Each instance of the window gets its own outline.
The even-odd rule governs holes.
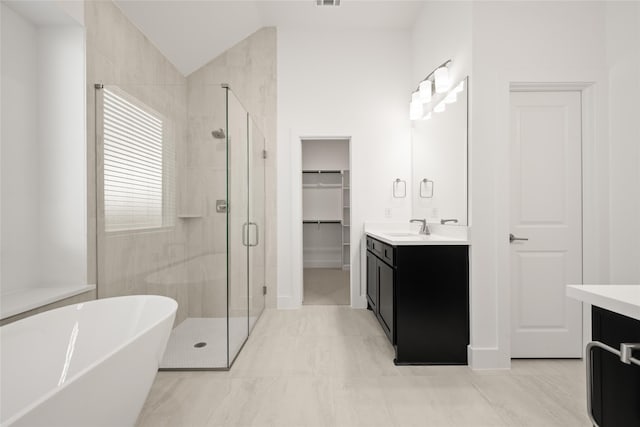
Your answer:
[[[164,139],[166,127],[162,116],[140,102],[116,88],[105,88],[103,92],[103,120],[104,200],[105,232],[155,228],[171,226],[174,222],[174,185],[173,181],[175,157],[173,146]]]

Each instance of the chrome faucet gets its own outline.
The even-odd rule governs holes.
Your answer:
[[[428,227],[426,219],[412,219],[411,218],[410,223],[418,222],[422,224],[422,225],[419,232],[420,234],[429,235],[430,235],[430,231]]]
[[[439,223],[443,225],[449,222],[456,223],[458,223],[458,220],[456,219],[441,219]]]

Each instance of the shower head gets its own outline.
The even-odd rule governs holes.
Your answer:
[[[212,136],[217,139],[224,139],[226,135],[225,134],[224,130],[221,128],[218,129],[211,132]]]

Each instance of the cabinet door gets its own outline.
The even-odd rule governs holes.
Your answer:
[[[367,251],[366,261],[367,265],[367,297],[369,304],[374,312],[375,314],[377,311],[378,299],[377,295],[378,289],[377,285],[378,279],[377,258],[369,251]]]
[[[640,426],[640,367],[622,363],[618,356],[601,349],[593,349],[593,415],[598,424],[603,427],[635,427]],[[633,343],[640,342],[640,321],[598,307],[592,306],[592,334],[593,340],[602,342],[618,350],[622,342]],[[638,357],[640,352],[636,351],[633,356]]]
[[[381,323],[392,343],[394,343],[393,324],[394,326],[394,273],[393,268],[380,261],[377,263],[378,267],[378,283],[379,289],[378,312]]]

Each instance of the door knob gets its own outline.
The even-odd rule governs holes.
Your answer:
[[[509,236],[509,242],[511,243],[515,241],[527,241],[530,239],[526,238],[518,237],[514,236],[514,234],[510,233]]]

